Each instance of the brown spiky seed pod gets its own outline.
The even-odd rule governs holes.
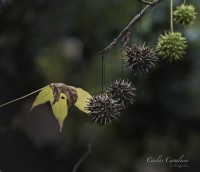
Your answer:
[[[135,93],[134,93],[136,89],[132,84],[132,83],[127,80],[127,81],[120,79],[118,80],[117,80],[110,84],[111,85],[107,88],[106,93],[110,95],[112,99],[116,100],[119,104],[121,104],[123,108],[126,108],[128,105],[133,104],[134,100]]]
[[[132,71],[135,73],[133,74],[137,74],[140,72],[144,73],[148,73],[150,69],[155,67],[155,62],[159,60],[158,59],[153,49],[149,46],[145,46],[145,41],[144,43],[138,44],[133,44],[132,47],[125,47],[124,52],[125,50],[126,54],[123,59],[126,65],[126,67],[132,69]]]
[[[101,126],[110,124],[112,121],[117,120],[120,115],[120,112],[122,108],[120,104],[116,103],[118,102],[108,96],[106,93],[102,93],[96,96],[93,96],[93,98],[89,100],[88,107],[87,105],[86,109],[89,113],[90,118],[91,122],[97,123],[97,125]]]

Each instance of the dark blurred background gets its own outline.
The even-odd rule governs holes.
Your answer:
[[[30,107],[34,100],[35,96],[31,96],[21,101],[0,109],[0,172],[71,172],[74,166],[80,158],[87,150],[88,143],[92,143],[92,152],[79,167],[78,172],[175,172],[179,171],[186,172],[200,172],[200,66],[200,24],[199,15],[195,25],[189,27],[175,26],[175,30],[181,31],[188,40],[188,48],[182,61],[170,63],[161,59],[156,68],[147,75],[133,76],[131,72],[124,68],[124,78],[131,80],[137,89],[135,103],[127,109],[119,120],[108,126],[102,127],[91,125],[87,115],[72,107],[64,124],[63,132],[59,133],[58,124],[54,118],[49,104],[42,105],[29,112]],[[94,95],[101,92],[101,57],[97,52],[110,43],[138,12],[143,7],[135,0],[30,0],[0,0],[0,104],[1,104],[29,93],[53,82],[60,82],[82,88]],[[147,14],[141,21],[141,30],[139,22],[134,28],[130,42],[139,42],[140,38],[148,44],[155,45],[158,36],[169,29],[169,1],[163,1]],[[105,55],[106,67],[106,85],[116,79],[121,77],[121,67],[120,44]],[[182,168],[171,167],[166,163],[147,163],[147,157],[158,158],[161,154],[162,158],[171,157],[177,159],[184,154],[184,159],[189,159],[188,167]],[[187,1],[194,4],[200,14],[200,2],[195,0]],[[182,0],[176,0],[174,5],[181,4]]]

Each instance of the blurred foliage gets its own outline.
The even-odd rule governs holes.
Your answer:
[[[180,170],[194,172],[200,169],[199,162],[200,156],[199,152],[200,136],[200,61],[199,57],[200,35],[200,25],[199,20],[200,8],[200,2],[194,0],[188,1],[196,6],[198,14],[197,23],[190,27],[175,26],[175,30],[182,32],[189,42],[186,54],[181,62],[168,63],[164,59],[157,64],[157,68],[147,75],[133,76],[131,72],[124,68],[124,78],[129,78],[137,88],[137,95],[135,104],[125,111],[120,120],[108,127],[98,127],[89,123],[87,115],[73,108],[70,109],[70,114],[64,125],[63,132],[59,134],[59,128],[48,104],[35,109],[30,114],[29,110],[34,98],[32,97],[4,108],[0,110],[0,170],[4,172],[36,172],[52,171],[61,172],[72,171],[74,165],[87,149],[87,143],[92,142],[92,152],[80,167],[78,171],[115,172],[132,172],[137,171],[144,172],[157,171],[174,172],[180,169],[170,168],[165,164],[160,168],[146,163],[147,157],[170,156],[179,157],[183,155],[189,158],[189,167]],[[0,90],[0,104],[35,90],[53,82],[60,82],[82,88],[95,95],[101,91],[101,57],[97,52],[109,44],[139,11],[143,6],[136,1],[126,0],[76,0],[72,1],[66,0],[0,0],[0,75],[1,81]],[[139,22],[133,29],[131,42],[137,42],[141,40],[153,45],[156,43],[158,36],[169,29],[169,1],[163,1],[148,13],[141,21],[141,30]],[[106,85],[121,76],[120,44],[105,55],[106,66]],[[182,0],[177,0],[174,5],[180,4]]]

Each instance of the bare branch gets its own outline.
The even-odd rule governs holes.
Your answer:
[[[158,3],[159,0],[153,1],[155,2],[150,2],[146,0],[136,0],[139,1],[139,2],[144,4],[147,5],[156,5],[154,4]]]
[[[151,3],[151,5],[147,5],[143,8],[141,12],[137,14],[125,28],[121,31],[117,37],[117,38],[114,39],[109,45],[99,52],[97,53],[102,54],[104,54],[105,53],[114,47],[119,41],[123,42],[125,40],[127,41],[124,43],[127,43],[128,37],[129,34],[130,36],[131,30],[136,23],[151,9],[157,4],[163,0],[158,0],[156,1]],[[146,2],[147,1],[141,0],[138,1],[142,2]]]
[[[77,172],[77,171],[79,167],[88,156],[92,151],[92,149],[91,151],[92,143],[88,143],[88,148],[87,152],[85,152],[83,156],[79,159],[77,163],[75,164],[73,169],[72,172]]]

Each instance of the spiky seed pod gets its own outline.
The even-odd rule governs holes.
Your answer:
[[[132,83],[128,81],[123,80],[119,79],[121,80],[117,80],[110,84],[110,85],[107,89],[106,91],[108,95],[110,95],[111,98],[115,100],[120,104],[121,104],[123,108],[126,108],[129,104],[133,104],[134,100],[135,93],[134,93],[136,89],[133,85],[132,87]]]
[[[155,63],[158,59],[153,49],[149,46],[145,46],[145,42],[138,45],[134,44],[133,43],[132,47],[125,47],[124,52],[125,50],[126,54],[123,59],[126,65],[126,67],[132,69],[132,71],[135,73],[133,74],[137,74],[140,72],[144,73],[148,73],[150,69],[155,67]]]
[[[159,36],[156,48],[156,53],[157,51],[158,56],[160,56],[164,59],[168,59],[170,62],[174,60],[176,61],[182,59],[184,53],[187,46],[187,41],[185,37],[182,37],[181,33],[179,32],[167,32],[169,33],[165,33],[165,35],[161,35]]]
[[[196,19],[197,13],[194,6],[193,5],[181,4],[182,5],[178,6],[177,7],[173,14],[174,20],[176,22],[183,25],[187,26],[193,24],[194,24],[194,22]]]
[[[122,108],[120,104],[116,103],[118,102],[108,96],[106,93],[103,93],[96,96],[93,96],[93,98],[89,100],[88,107],[87,105],[86,109],[89,113],[90,118],[91,122],[97,123],[97,125],[102,126],[106,124],[107,125],[111,123],[113,122],[111,121],[117,120],[120,115],[120,112]]]

